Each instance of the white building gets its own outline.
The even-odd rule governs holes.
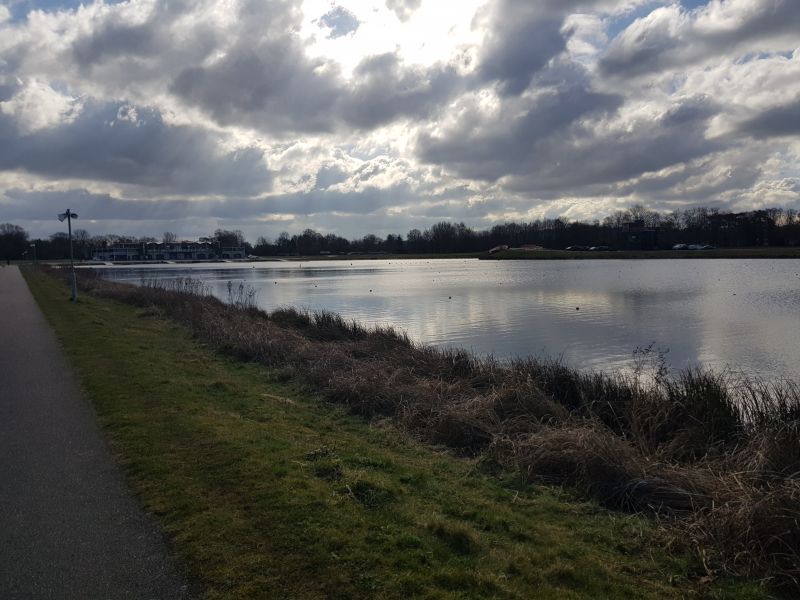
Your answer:
[[[246,249],[242,247],[224,247],[216,244],[203,242],[148,243],[140,242],[130,242],[126,243],[118,243],[98,249],[93,255],[93,260],[118,262],[135,261],[148,261],[183,260],[190,261],[205,260],[238,259],[246,258]]]

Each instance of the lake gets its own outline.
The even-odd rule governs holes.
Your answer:
[[[354,260],[134,266],[100,268],[104,278],[138,284],[144,279],[190,277],[204,281],[218,297],[227,298],[227,282],[244,282],[258,290],[257,303],[266,309],[289,306],[331,310],[367,324],[390,324],[406,331],[413,339],[437,346],[462,347],[475,353],[503,359],[531,355],[557,357],[575,367],[598,370],[631,369],[634,350],[647,347],[665,352],[667,361],[673,369],[694,365],[734,369],[751,375],[800,379],[800,260],[640,260],[493,261],[443,260]]]

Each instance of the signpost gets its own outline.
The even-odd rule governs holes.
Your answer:
[[[74,262],[72,238],[71,221],[73,219],[77,219],[78,215],[73,212],[68,208],[65,213],[58,214],[58,219],[62,222],[66,219],[68,223],[68,232],[70,256],[71,280],[72,301],[77,301],[77,287],[76,276],[74,266]]]

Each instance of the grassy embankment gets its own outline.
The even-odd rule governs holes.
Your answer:
[[[754,247],[752,248],[720,248],[708,250],[685,250],[621,251],[586,251],[542,250],[534,251],[512,250],[502,251],[491,255],[485,254],[480,257],[484,260],[577,260],[584,259],[588,260],[607,259],[762,259],[780,259],[789,258],[800,259],[800,247]]]
[[[397,598],[415,596],[437,598],[659,598],[684,596],[739,598],[764,597],[763,591],[753,584],[732,584],[710,578],[679,548],[668,556],[650,520],[611,512],[552,489],[544,489],[504,470],[513,427],[506,422],[505,433],[487,431],[476,397],[464,398],[463,375],[471,377],[470,390],[492,391],[518,429],[516,467],[528,463],[530,479],[548,472],[529,462],[535,450],[528,420],[517,409],[536,410],[539,424],[563,418],[564,424],[544,433],[566,450],[593,462],[589,476],[607,479],[611,488],[621,483],[607,462],[637,460],[626,445],[591,448],[593,425],[583,428],[555,406],[514,398],[491,382],[487,371],[480,382],[462,356],[415,348],[391,332],[370,335],[327,314],[314,319],[288,310],[268,318],[257,311],[227,307],[209,298],[94,282],[95,294],[139,304],[138,308],[84,295],[76,305],[66,302],[65,288],[44,275],[28,275],[31,288],[59,334],[143,503],[159,517],[192,576],[202,584],[207,598]],[[422,402],[435,393],[469,401],[467,420],[442,405],[421,412],[410,397],[394,411],[395,420],[374,419],[371,425],[350,413],[389,414],[390,388],[402,394],[412,391],[396,374],[378,386],[370,377],[387,378],[384,367],[371,360],[380,347],[393,363],[403,354],[402,368],[451,370],[417,383]],[[419,437],[445,443],[473,457],[458,458],[414,444],[397,426],[411,429],[416,418]],[[329,399],[344,402],[349,410],[313,398],[293,384],[302,372],[304,381]],[[348,353],[364,364],[362,374],[342,362]],[[496,437],[495,452],[479,452],[488,433]],[[653,482],[640,473],[642,492],[653,494]],[[626,502],[643,501],[637,490],[628,489]],[[315,357],[313,364],[299,359],[304,350]],[[234,357],[222,358],[200,340]],[[318,379],[326,368],[329,379],[327,387]],[[569,460],[555,466],[568,475]],[[173,318],[192,325],[193,334]],[[685,497],[672,500],[675,510]]]

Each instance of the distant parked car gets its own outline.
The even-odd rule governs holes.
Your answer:
[[[570,246],[565,249],[568,251],[585,251],[589,250],[589,247],[585,246]]]
[[[711,245],[704,245],[699,249],[704,250],[710,250],[715,249],[715,246]]]
[[[593,246],[588,249],[591,251],[607,251],[611,250],[609,246]]]
[[[688,248],[687,244],[677,244],[672,247],[672,250],[685,250]]]

